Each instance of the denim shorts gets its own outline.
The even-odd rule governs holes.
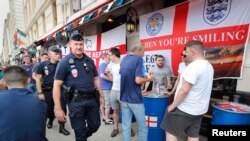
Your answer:
[[[182,111],[177,108],[175,110],[169,113],[166,111],[163,119],[161,124],[161,128],[171,134],[175,136],[179,136],[183,134],[183,131],[188,137],[192,137],[194,138],[199,137],[199,133],[200,129],[201,121],[203,117],[203,115],[191,115]]]

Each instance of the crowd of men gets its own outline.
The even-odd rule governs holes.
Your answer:
[[[0,64],[0,75],[8,89],[0,92],[0,109],[1,113],[0,122],[0,140],[7,141],[14,141],[18,140],[22,141],[47,140],[45,132],[47,126],[48,129],[52,128],[55,117],[58,119],[59,128],[59,132],[66,136],[71,134],[65,127],[67,110],[66,106],[68,106],[68,115],[70,122],[75,134],[76,141],[87,141],[87,138],[97,131],[101,124],[101,119],[107,125],[114,125],[114,129],[109,136],[114,137],[119,133],[119,117],[121,113],[122,131],[122,139],[125,141],[130,141],[134,133],[131,127],[132,117],[134,116],[138,125],[139,141],[147,141],[148,131],[145,118],[145,110],[142,93],[146,92],[150,81],[155,81],[173,91],[165,93],[169,95],[175,94],[174,102],[167,108],[161,127],[167,132],[167,141],[175,141],[180,133],[185,132],[189,140],[194,141],[198,140],[202,115],[206,113],[208,109],[208,105],[211,92],[213,76],[213,69],[210,63],[204,59],[203,52],[203,44],[199,41],[191,41],[186,44],[182,54],[183,60],[179,68],[177,81],[173,88],[170,77],[170,71],[165,68],[165,58],[161,55],[156,56],[156,67],[151,69],[146,75],[143,61],[144,47],[142,44],[136,44],[129,48],[127,55],[121,59],[119,49],[115,48],[111,48],[108,53],[102,55],[103,62],[100,64],[98,72],[94,62],[90,57],[83,53],[84,45],[84,39],[80,32],[73,32],[70,38],[69,46],[72,52],[61,59],[61,50],[55,46],[50,47],[49,52],[42,54],[39,63],[32,63],[32,59],[28,55],[23,57],[23,63],[21,67],[15,66],[10,66],[3,70]],[[110,117],[110,110],[113,110],[113,121]],[[140,86],[145,83],[144,89]]]

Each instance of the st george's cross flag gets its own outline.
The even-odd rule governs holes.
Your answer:
[[[146,52],[144,57],[146,70],[148,70],[155,65],[155,55],[163,55],[166,60],[166,67],[173,72],[174,75],[177,75],[178,66],[181,61],[181,54],[184,48],[185,43],[191,40],[199,40],[203,42],[205,47],[204,52],[203,52],[206,59],[208,59],[215,69],[215,78],[238,78],[242,77],[242,70],[249,31],[250,15],[250,0],[192,0],[194,1],[184,3],[157,11],[144,15],[140,16],[140,40],[144,43]]]

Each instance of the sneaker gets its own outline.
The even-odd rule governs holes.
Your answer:
[[[114,129],[111,134],[111,137],[115,137],[119,132],[119,130],[118,129]]]
[[[135,135],[135,133],[131,127],[131,137],[134,137]]]
[[[105,125],[109,125],[113,124],[113,121],[109,119],[108,120],[103,122],[105,122]]]

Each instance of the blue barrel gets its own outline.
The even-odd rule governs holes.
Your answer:
[[[161,141],[165,141],[166,138],[165,131],[160,128],[160,125],[164,116],[166,108],[167,108],[169,102],[168,101],[168,97],[166,96],[160,96],[156,97],[152,96],[143,96],[144,104],[145,108],[146,122],[149,130],[148,131],[148,141],[154,141],[152,140]]]
[[[212,124],[215,125],[250,125],[250,106],[245,105],[236,103],[228,102],[217,102],[212,104],[213,109],[212,120]]]

